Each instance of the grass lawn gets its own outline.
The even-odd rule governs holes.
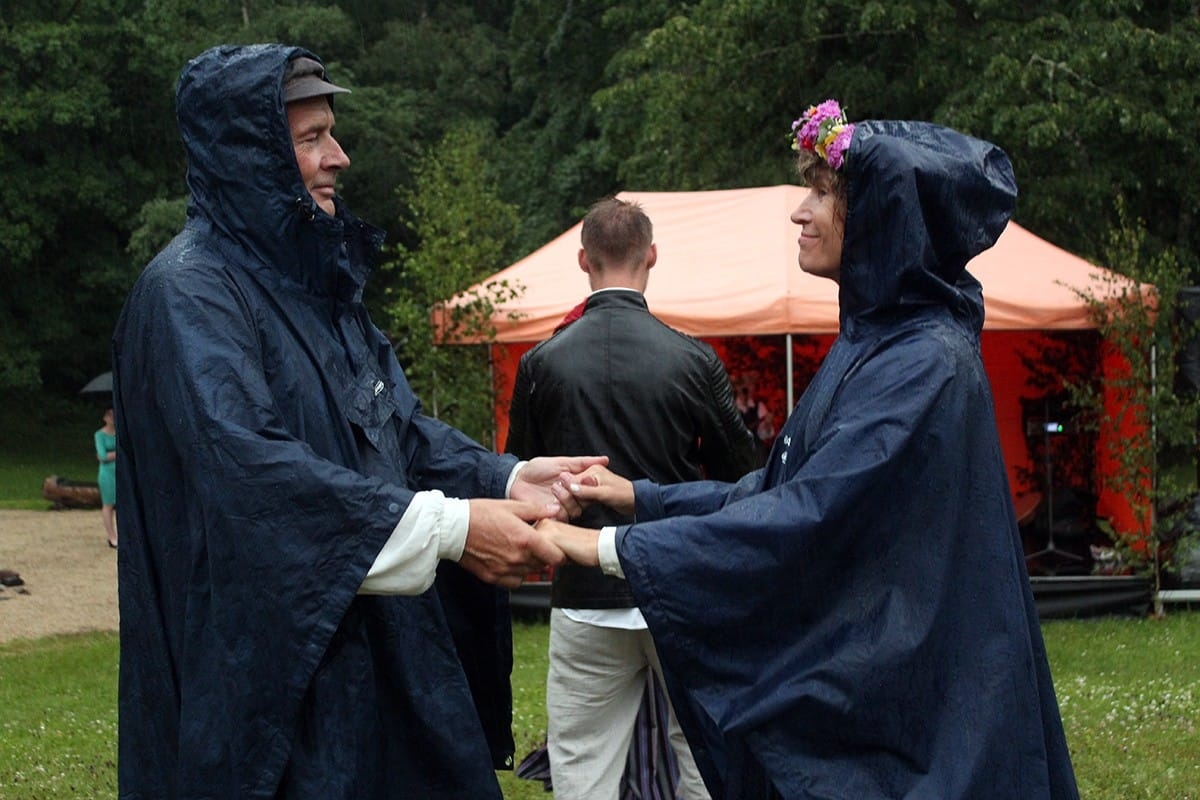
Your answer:
[[[1081,793],[1084,800],[1200,800],[1200,613],[1179,611],[1162,620],[1113,617],[1085,620],[1048,620],[1044,629]],[[12,643],[0,647],[0,798],[7,800],[62,800],[115,796],[117,636],[109,633]],[[548,625],[519,622],[515,629],[514,726],[518,761],[545,738],[546,719],[543,701]],[[534,800],[548,797],[539,784],[501,772],[500,779],[507,800]]]
[[[1082,798],[1089,800],[1131,800],[1136,797],[1157,800],[1200,800],[1200,611],[1175,611],[1162,620],[1107,617],[1073,621],[1047,621],[1043,626],[1069,746],[1074,760]]]
[[[117,730],[116,697],[118,650],[116,634],[90,634],[81,636],[59,637],[0,645],[0,707],[6,710],[0,717],[0,798],[7,800],[48,800],[116,797],[116,746]]]

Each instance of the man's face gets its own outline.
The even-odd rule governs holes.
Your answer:
[[[338,173],[349,166],[350,161],[332,134],[335,118],[326,96],[319,96],[290,103],[286,106],[295,155],[304,184],[320,208],[331,216],[335,214],[334,196],[336,192],[335,186]]]

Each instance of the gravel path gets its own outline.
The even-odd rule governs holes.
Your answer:
[[[75,632],[117,629],[116,551],[107,547],[100,510],[32,511],[0,509],[0,570],[15,570],[25,582],[22,587],[2,587],[0,594],[0,642]]]

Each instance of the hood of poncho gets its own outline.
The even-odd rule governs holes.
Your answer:
[[[857,124],[845,166],[847,185],[847,212],[840,281],[840,305],[843,330],[852,334],[858,323],[883,322],[918,306],[945,306],[976,330],[983,325],[983,302],[979,284],[965,269],[970,259],[992,246],[1006,226],[1015,206],[1017,188],[1012,166],[1004,151],[992,144],[928,122],[868,121]]]
[[[186,64],[176,86],[178,123],[188,159],[187,183],[191,192],[188,215],[201,218],[229,240],[254,255],[260,269],[277,272],[310,292],[356,302],[360,298],[366,270],[346,274],[344,260],[329,257],[330,249],[340,247],[343,238],[357,229],[378,245],[382,236],[345,212],[338,198],[336,219],[324,213],[305,187],[295,156],[283,96],[283,74],[289,60],[302,56],[316,59],[315,54],[301,48],[266,43],[266,45],[214,47]]]

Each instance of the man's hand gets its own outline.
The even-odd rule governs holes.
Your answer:
[[[608,456],[590,456],[572,457],[553,456],[530,459],[518,472],[509,492],[511,498],[537,504],[552,509],[551,514],[564,521],[578,516],[582,510],[581,504],[567,491],[554,492],[553,487],[558,484],[561,475],[581,473],[593,466],[602,466],[608,463]]]
[[[547,518],[538,522],[536,526],[538,532],[548,535],[550,539],[572,562],[585,566],[599,566],[599,558],[598,545],[599,531],[593,529],[580,527],[561,522],[551,518]]]
[[[629,515],[634,513],[635,500],[633,482],[609,470],[603,465],[596,465],[579,474],[561,474],[554,490],[555,496],[564,508],[575,508],[568,505],[572,499],[580,510],[594,503],[600,503],[620,513]],[[570,513],[570,518],[576,518],[579,512]]]
[[[465,548],[459,563],[479,579],[511,590],[519,587],[526,576],[546,565],[557,566],[565,561],[565,555],[543,534],[529,524],[556,512],[546,505],[512,500],[470,499],[470,518]]]

